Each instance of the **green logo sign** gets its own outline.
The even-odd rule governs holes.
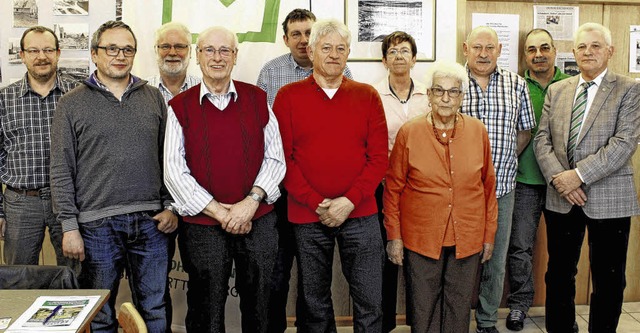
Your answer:
[[[264,42],[275,43],[278,21],[278,17],[280,0],[265,0],[265,7],[260,31],[250,31],[242,33],[237,33],[238,39],[240,43],[245,42]],[[172,21],[173,0],[163,0],[162,24]],[[226,7],[228,7],[236,1],[234,0],[218,0]],[[192,33],[192,41],[194,44],[197,39],[198,35],[197,33]]]

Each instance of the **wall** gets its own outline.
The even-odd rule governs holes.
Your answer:
[[[520,15],[520,45],[522,50],[526,33],[533,28],[533,5],[579,6],[579,23],[594,22],[603,24],[611,30],[614,48],[614,54],[609,63],[610,70],[632,77],[640,78],[640,73],[628,73],[629,49],[629,25],[640,25],[640,0],[616,1],[573,1],[569,2],[545,1],[485,1],[467,0],[464,6],[464,12],[459,13],[458,27],[464,27],[464,37],[471,31],[471,19],[472,13],[487,13],[516,14]],[[625,301],[640,301],[640,263],[638,259],[640,255],[640,221],[639,217],[633,217],[627,263],[627,287],[625,291]],[[534,257],[535,305],[544,305],[544,295],[545,291],[544,276],[548,257],[546,251],[546,228],[543,219],[537,234]],[[588,304],[591,290],[587,240],[583,244],[576,284],[576,304]],[[558,52],[571,52],[572,46],[572,41],[556,41]],[[640,153],[636,152],[633,159],[636,170],[636,185],[639,186]],[[458,59],[462,64],[464,58],[462,50],[458,49]],[[524,73],[524,65],[521,61],[519,75]]]

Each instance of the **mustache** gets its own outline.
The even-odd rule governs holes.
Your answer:
[[[534,64],[541,63],[546,63],[548,59],[545,57],[541,57],[537,58],[534,58],[533,61]]]
[[[50,61],[46,60],[42,60],[34,62],[34,65],[37,66],[46,65],[50,65],[51,63]]]

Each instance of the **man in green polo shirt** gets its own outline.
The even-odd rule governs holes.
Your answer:
[[[511,237],[508,252],[507,263],[510,271],[509,278],[510,291],[507,302],[510,311],[506,324],[507,328],[514,331],[522,330],[528,309],[532,304],[534,296],[533,269],[533,248],[538,225],[545,200],[546,187],[545,180],[537,164],[533,148],[533,139],[520,155],[516,180],[515,199]],[[548,86],[555,82],[570,77],[554,66],[556,53],[552,37],[549,32],[543,29],[533,29],[527,34],[524,46],[524,52],[526,63],[525,78],[527,82],[535,114],[536,124],[539,122]],[[532,137],[536,135],[537,126],[532,131]]]

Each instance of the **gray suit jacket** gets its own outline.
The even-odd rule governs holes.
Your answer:
[[[587,201],[583,209],[588,217],[596,219],[626,217],[640,214],[640,210],[633,177],[633,168],[631,158],[637,147],[640,134],[640,85],[630,78],[613,73],[609,70],[602,80],[584,123],[577,144],[574,156],[577,168],[584,179],[583,189],[587,196]],[[538,131],[534,139],[534,149],[540,168],[547,182],[546,209],[560,213],[568,213],[572,207],[570,203],[560,196],[551,184],[552,175],[570,169],[567,154],[567,147],[572,105],[580,77],[577,76],[555,83],[548,88]]]

